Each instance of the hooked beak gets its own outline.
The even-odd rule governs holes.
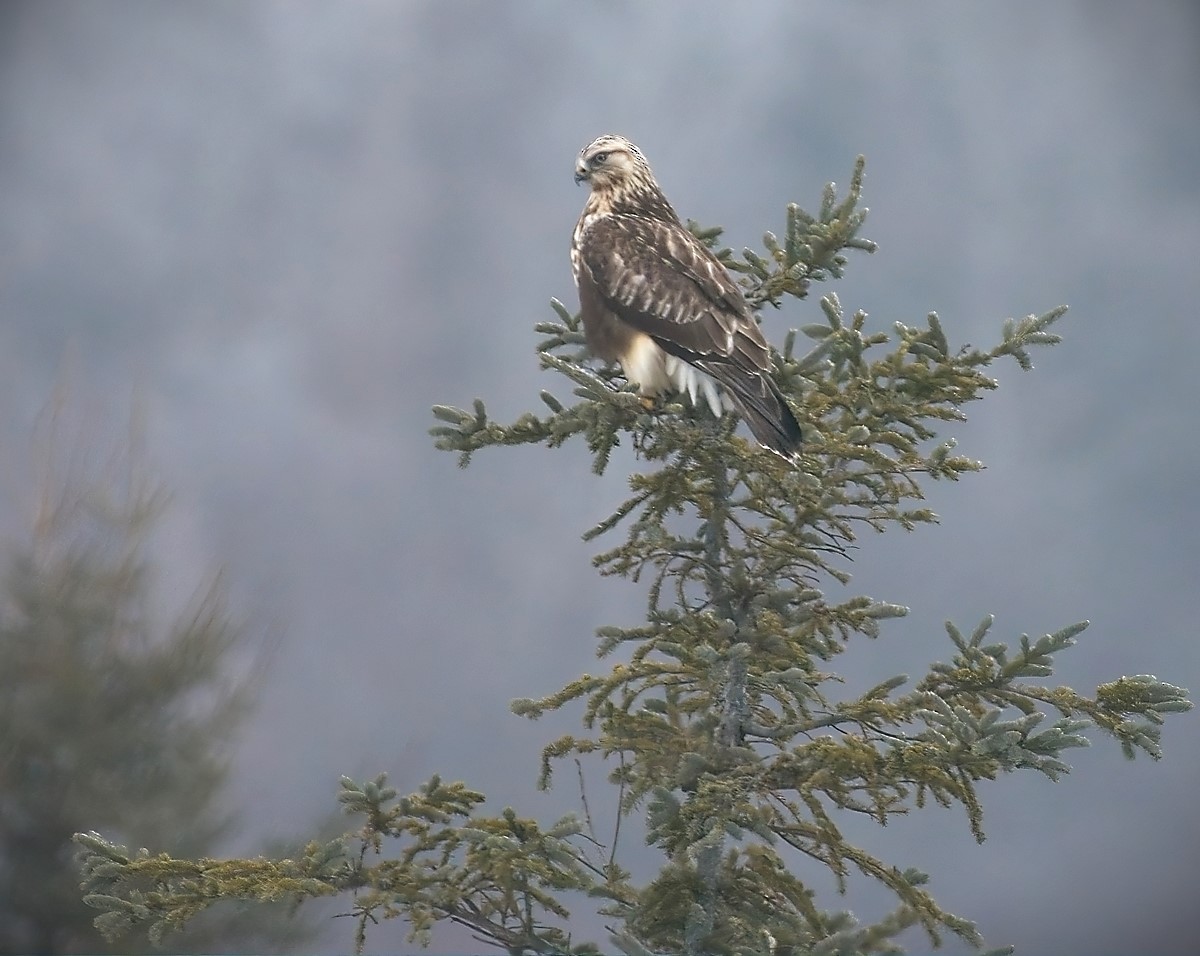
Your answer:
[[[585,166],[579,165],[576,168],[574,175],[574,180],[577,185],[589,179],[589,174]]]

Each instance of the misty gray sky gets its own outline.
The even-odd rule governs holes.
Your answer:
[[[1200,568],[1197,429],[1200,277],[1200,19],[1189,2],[844,4],[363,2],[38,3],[0,7],[0,528],[13,540],[28,523],[32,426],[66,363],[90,428],[119,431],[136,390],[147,414],[147,452],[175,500],[154,547],[167,596],[181,604],[204,576],[223,564],[243,612],[283,635],[258,711],[239,751],[233,797],[246,822],[235,851],[300,830],[334,806],[338,775],[385,771],[405,791],[437,771],[547,820],[578,806],[568,774],[549,796],[533,792],[541,743],[578,725],[575,711],[534,725],[507,714],[512,697],[541,695],[596,667],[593,628],[639,620],[643,590],[593,575],[580,533],[619,500],[635,463],[626,449],[597,480],[581,448],[490,451],[464,473],[428,439],[431,403],[467,404],[479,395],[502,420],[537,406],[538,389],[570,390],[537,368],[532,324],[551,317],[550,296],[575,306],[566,247],[585,194],[571,183],[575,152],[601,131],[622,132],[640,144],[681,215],[724,227],[735,249],[780,229],[788,200],[815,209],[825,181],[845,182],[858,152],[867,154],[868,236],[881,244],[832,289],[879,330],[938,311],[954,343],[991,344],[1003,319],[1070,303],[1062,346],[1035,354],[1036,371],[997,367],[1001,388],[947,433],[988,470],[933,494],[942,526],[862,540],[851,589],[913,610],[848,657],[852,679],[915,673],[948,654],[944,618],[968,628],[994,611],[998,638],[1093,621],[1056,676],[1083,691],[1123,673],[1147,673],[1200,690],[1196,581]],[[1190,952],[1200,926],[1195,897],[1200,723],[1192,713],[1167,726],[1165,761],[1127,763],[1109,741],[1071,754],[1074,773],[1057,785],[1027,773],[983,790],[988,843],[976,847],[961,813],[933,809],[855,838],[890,862],[924,868],[942,905],[979,923],[991,945],[1015,943],[1022,956]],[[817,319],[822,289],[766,319],[769,336]],[[371,951],[403,948],[402,926],[372,934]],[[882,898],[822,899],[872,918]],[[324,946],[350,948],[350,927],[335,921]],[[470,948],[468,937],[445,932],[432,953]],[[596,920],[580,916],[580,934],[604,941]]]

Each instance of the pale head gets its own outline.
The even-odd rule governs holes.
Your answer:
[[[609,190],[633,183],[653,183],[653,177],[649,166],[641,152],[634,144],[624,137],[616,134],[604,134],[596,139],[581,151],[576,162],[574,179],[577,183],[587,181],[593,190]]]

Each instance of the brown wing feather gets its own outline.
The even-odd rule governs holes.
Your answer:
[[[666,350],[690,362],[703,358],[731,362],[748,370],[764,371],[770,368],[768,347],[738,288],[719,261],[689,231],[675,224],[625,215],[601,216],[585,229],[580,255],[600,299],[608,309],[637,329],[650,335]]]
[[[580,269],[579,288],[584,312],[615,317],[610,334],[622,323],[651,336],[662,349],[698,367],[722,384],[734,399],[756,438],[763,444],[787,456],[799,449],[802,430],[770,375],[770,350],[740,291],[720,262],[693,235],[677,223],[631,215],[617,214],[597,217],[583,228],[578,250]],[[589,328],[589,341],[597,334]]]

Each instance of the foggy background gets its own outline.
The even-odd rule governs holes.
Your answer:
[[[582,448],[487,450],[464,472],[429,439],[430,405],[483,398],[501,421],[539,407],[538,389],[569,395],[565,382],[538,370],[532,324],[551,318],[550,296],[576,307],[566,248],[585,193],[571,182],[575,153],[601,131],[623,132],[641,146],[681,216],[723,227],[737,250],[782,227],[788,200],[815,211],[825,182],[845,184],[857,153],[867,154],[867,236],[881,244],[875,256],[852,254],[847,279],[765,318],[769,337],[819,318],[818,297],[831,289],[879,330],[938,311],[953,344],[992,345],[1003,319],[1070,303],[1060,347],[1034,352],[1035,372],[999,364],[1000,389],[944,433],[989,466],[983,474],[931,490],[942,526],[861,540],[850,590],[913,608],[847,657],[853,677],[919,674],[951,652],[941,621],[969,628],[994,611],[996,640],[1093,621],[1054,678],[1085,692],[1121,674],[1146,673],[1199,690],[1197,436],[1200,275],[1200,19],[1189,2],[960,4],[470,3],[39,3],[0,6],[0,528],[11,542],[26,533],[31,512],[30,433],[66,363],[73,393],[102,431],[121,433],[135,392],[147,415],[146,453],[175,500],[154,544],[168,598],[182,600],[222,565],[244,615],[281,635],[257,713],[240,744],[231,803],[245,821],[231,852],[253,852],[267,835],[301,835],[334,806],[338,776],[387,772],[403,793],[438,772],[548,821],[579,806],[573,770],[546,796],[533,791],[541,744],[578,726],[578,709],[534,725],[507,713],[511,698],[547,694],[587,669],[595,672],[593,628],[639,621],[644,589],[595,577],[579,534],[621,499],[634,459],[625,447],[597,480]],[[1075,771],[1058,785],[1030,772],[982,788],[988,842],[975,845],[961,811],[929,810],[853,837],[891,863],[927,870],[937,900],[1024,956],[1190,952],[1196,938],[1200,725],[1194,712],[1168,723],[1165,760],[1127,762],[1107,739],[1068,755]],[[370,951],[409,950],[399,923],[369,933]],[[872,919],[883,897],[818,900]],[[350,949],[352,926],[336,920],[318,949]],[[463,932],[444,931],[432,953],[478,949]],[[607,943],[598,921],[580,912],[576,937]],[[597,771],[589,795],[593,808],[612,802]]]

